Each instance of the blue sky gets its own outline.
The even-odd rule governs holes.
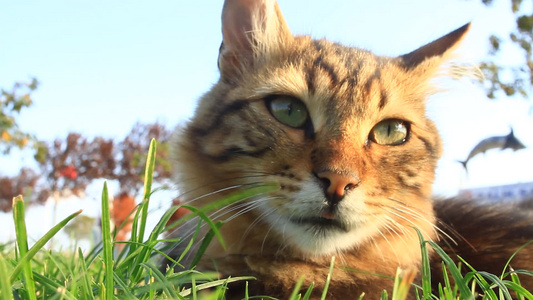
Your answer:
[[[180,124],[193,113],[196,99],[217,81],[218,75],[216,63],[220,40],[220,16],[222,1],[205,0],[189,1],[21,1],[0,2],[0,87],[9,88],[14,82],[36,77],[42,83],[33,96],[35,104],[21,114],[19,121],[21,128],[45,140],[63,137],[71,130],[91,136],[124,137],[136,121],[152,122],[158,120],[173,126]],[[495,7],[487,10],[478,0],[462,1],[424,0],[399,1],[385,0],[370,1],[354,0],[280,0],[280,6],[293,33],[308,34],[368,49],[380,54],[394,56],[408,52],[470,21],[474,21],[474,27],[459,53],[466,61],[479,62],[487,51],[486,37],[492,30],[504,35],[513,23],[506,0],[495,1]],[[445,152],[439,168],[435,192],[452,195],[460,188],[533,181],[533,152],[529,149],[514,153],[494,150],[471,161],[468,178],[455,160],[465,158],[476,143],[489,136],[507,134],[511,125],[524,144],[533,147],[533,137],[530,132],[533,125],[529,102],[519,100],[505,101],[488,101],[478,86],[467,82],[448,83],[449,90],[430,100],[430,116],[435,119],[443,135]],[[8,158],[0,157],[0,174],[14,174],[21,166],[32,164],[29,156],[15,153]],[[513,55],[507,55],[502,61],[513,62]]]

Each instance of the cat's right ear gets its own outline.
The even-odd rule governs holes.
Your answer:
[[[251,67],[258,61],[262,59],[268,59],[268,56],[282,51],[283,47],[293,39],[293,37],[288,28],[277,3],[275,0],[225,0],[222,16],[222,27],[223,41],[220,49],[218,65],[223,77],[231,77],[237,75],[242,72],[244,68]]]
[[[469,23],[461,27],[434,41],[416,50],[404,55],[400,56],[401,62],[404,67],[410,70],[414,70],[418,69],[427,72],[433,72],[437,66],[448,59],[451,53],[456,49],[471,27],[471,23]]]

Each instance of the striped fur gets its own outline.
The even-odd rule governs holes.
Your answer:
[[[425,101],[434,90],[430,82],[438,73],[441,66],[469,28],[465,26],[411,53],[396,58],[376,56],[371,52],[305,36],[292,36],[275,1],[226,0],[223,14],[223,41],[219,61],[221,77],[218,83],[201,98],[195,115],[185,127],[178,130],[174,144],[177,183],[185,195],[183,200],[199,207],[212,202],[244,186],[273,182],[280,185],[280,191],[223,209],[212,216],[218,220],[230,220],[221,229],[228,246],[225,250],[214,240],[197,268],[204,270],[219,270],[224,276],[253,275],[260,280],[251,284],[252,292],[286,297],[301,274],[306,276],[304,287],[314,283],[318,292],[324,285],[331,256],[337,256],[337,265],[329,291],[330,299],[343,299],[347,295],[357,296],[364,291],[373,300],[385,289],[392,290],[392,281],[369,273],[393,277],[398,267],[405,269],[419,268],[421,259],[417,234],[412,227],[417,227],[428,240],[437,240],[438,236],[431,198],[431,187],[437,162],[441,154],[441,143],[435,124],[426,118]],[[268,109],[269,100],[282,95],[293,97],[305,104],[310,118],[303,128],[293,128],[278,122]],[[404,120],[408,125],[409,133],[404,143],[394,146],[377,144],[368,137],[376,124],[387,119]],[[344,176],[350,175],[360,181],[333,207],[326,208],[328,182],[317,176],[325,171]],[[185,235],[191,229],[183,225],[174,235]],[[326,209],[335,217],[326,221],[323,217]],[[364,272],[346,271],[342,266]],[[177,257],[182,248],[175,250]]]

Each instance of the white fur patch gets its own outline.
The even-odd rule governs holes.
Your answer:
[[[267,221],[274,230],[283,236],[284,240],[310,256],[333,254],[356,247],[375,235],[379,230],[375,225],[367,226],[368,218],[365,214],[365,205],[362,191],[352,191],[338,204],[338,220],[346,226],[347,230],[310,223],[297,223],[291,220],[302,218],[319,218],[324,205],[325,199],[322,188],[312,177],[302,182],[300,191],[287,196],[287,202],[277,208],[275,212],[268,215]],[[265,201],[263,210],[272,209]]]

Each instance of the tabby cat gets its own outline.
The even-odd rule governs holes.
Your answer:
[[[398,268],[419,270],[421,263],[420,241],[415,226],[426,240],[439,241],[450,254],[458,253],[480,270],[501,273],[507,259],[517,247],[533,238],[533,228],[526,222],[528,217],[508,208],[476,206],[462,200],[432,201],[432,187],[437,161],[441,154],[441,141],[434,123],[426,117],[426,98],[435,91],[430,81],[443,72],[442,66],[469,29],[468,24],[410,53],[395,58],[378,56],[367,51],[305,36],[292,36],[275,0],[225,0],[222,16],[223,39],[218,64],[221,75],[217,84],[201,98],[194,117],[176,133],[174,148],[176,179],[185,201],[198,207],[214,202],[235,191],[256,185],[276,183],[280,189],[221,209],[212,218],[227,221],[221,229],[227,248],[214,239],[196,268],[202,270],[216,270],[224,276],[252,275],[259,280],[250,282],[250,294],[264,294],[287,298],[300,276],[305,275],[304,288],[313,283],[318,294],[324,287],[332,255],[337,258],[329,290],[328,299],[346,299],[358,297],[363,291],[368,299],[377,299],[383,290],[392,291],[393,280],[374,275],[394,276]],[[511,264],[515,269],[531,267],[531,253],[529,249],[520,253]],[[187,235],[197,224],[179,227],[174,235]],[[432,253],[435,263],[434,278],[443,272],[438,257]],[[230,292],[243,292],[243,288],[230,286]],[[525,277],[523,283],[532,287],[533,280]],[[179,256],[184,247],[177,247],[174,256]]]

